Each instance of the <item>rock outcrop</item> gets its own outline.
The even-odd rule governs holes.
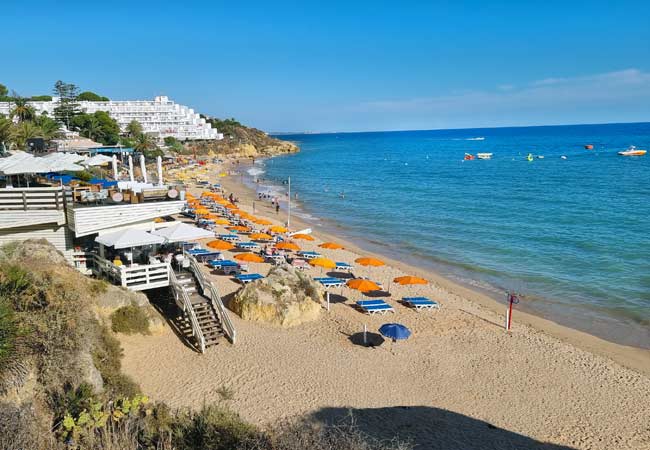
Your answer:
[[[322,287],[300,271],[286,264],[272,269],[266,278],[248,284],[236,294],[229,304],[229,308],[245,320],[265,322],[285,327],[289,327],[315,320],[319,317],[322,309],[323,291]]]

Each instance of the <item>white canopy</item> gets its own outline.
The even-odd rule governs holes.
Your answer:
[[[168,227],[162,228],[152,232],[152,234],[163,237],[168,242],[178,242],[189,241],[207,238],[213,238],[215,233],[192,225],[180,222]]]
[[[117,249],[136,247],[163,243],[164,239],[162,237],[154,235],[142,230],[134,228],[130,228],[102,235],[95,238],[95,241],[103,245]]]
[[[6,175],[29,174],[44,173],[62,171],[69,171],[73,172],[85,170],[80,166],[74,163],[75,157],[71,155],[61,154],[52,154],[45,157],[34,157],[32,154],[24,152],[17,152],[8,157],[0,159],[0,172]]]
[[[82,164],[86,166],[98,166],[106,164],[112,162],[113,158],[105,155],[98,154],[96,155],[91,157],[85,160]]]

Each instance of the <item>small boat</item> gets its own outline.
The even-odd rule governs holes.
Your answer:
[[[477,158],[479,159],[486,160],[491,159],[491,158],[493,155],[493,153],[477,153]]]
[[[586,145],[583,147],[588,150],[593,150],[594,146],[590,144]]]
[[[544,159],[544,155],[539,155],[535,157],[538,159]]]
[[[464,160],[473,160],[475,159],[474,155],[466,153],[465,152]]]
[[[627,150],[618,152],[619,155],[624,156],[642,156],[646,154],[647,152],[646,150],[638,149],[634,146],[630,146]]]
[[[533,156],[530,152],[527,156],[527,160],[529,161],[533,161]]]

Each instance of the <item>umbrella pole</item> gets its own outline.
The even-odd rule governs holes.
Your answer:
[[[364,346],[368,345],[367,344],[367,326],[368,325],[364,324],[363,339]]]
[[[329,313],[330,309],[330,292],[328,291],[326,291],[327,303],[327,310]]]

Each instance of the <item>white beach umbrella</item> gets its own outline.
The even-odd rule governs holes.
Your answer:
[[[157,160],[158,180],[158,185],[161,186],[163,185],[163,179],[162,164],[162,160],[161,156],[157,156]]]
[[[133,161],[133,159],[131,155],[128,156],[129,172],[130,182],[133,183],[134,181]]]
[[[140,165],[144,183],[148,183],[147,174],[145,160],[145,159],[144,155],[140,155]]]
[[[214,238],[214,233],[210,231],[191,225],[181,222],[168,227],[162,228],[152,232],[152,234],[165,238],[166,242],[181,242],[209,238]]]
[[[116,249],[122,249],[164,243],[164,237],[154,235],[140,229],[131,228],[101,235],[95,238],[95,242],[96,242],[108,247],[112,247]]]
[[[117,155],[114,154],[112,157],[112,164],[114,180],[118,181],[119,177],[117,165]]]
[[[91,157],[82,162],[83,165],[88,166],[98,166],[106,164],[113,161],[113,158],[109,157],[105,155],[98,154],[96,155]]]

